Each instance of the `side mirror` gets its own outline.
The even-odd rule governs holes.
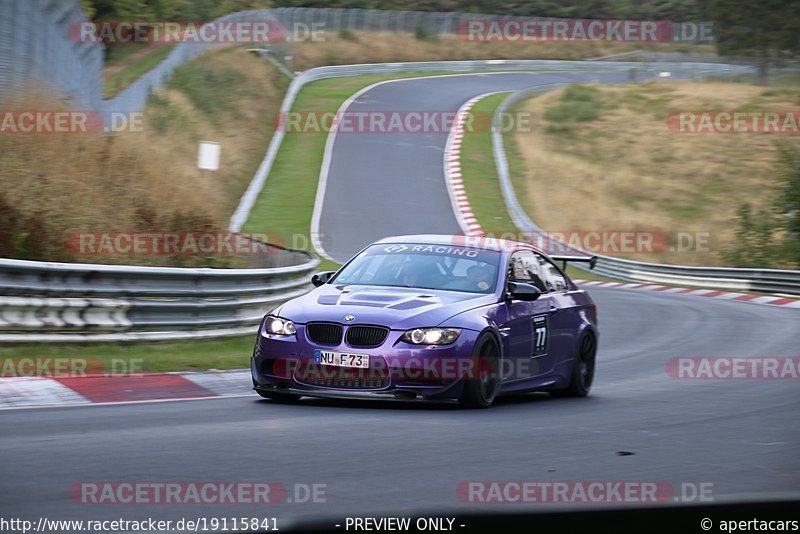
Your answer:
[[[513,300],[530,301],[535,301],[540,297],[542,293],[540,289],[531,284],[519,282],[508,282],[508,297]]]
[[[316,287],[326,284],[333,274],[335,274],[335,271],[328,272],[323,272],[312,275],[311,283]]]

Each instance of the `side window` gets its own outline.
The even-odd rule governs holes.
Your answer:
[[[547,290],[537,257],[531,252],[518,252],[512,255],[509,268],[509,281],[523,282],[535,285],[539,289],[544,292]]]
[[[531,252],[529,252],[524,254],[524,261],[527,269],[531,276],[531,283],[537,287],[541,292],[547,292],[549,289],[546,284],[546,280],[545,275],[540,265],[539,256]]]
[[[563,291],[567,289],[566,281],[564,277],[554,265],[548,261],[542,256],[537,255],[540,265],[544,281],[548,291]]]
[[[512,255],[509,266],[509,280],[515,282],[522,282],[531,283],[531,278],[526,268],[523,258],[524,253],[518,252]]]

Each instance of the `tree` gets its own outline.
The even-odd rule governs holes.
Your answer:
[[[115,20],[125,21],[134,20],[153,20],[154,14],[149,4],[144,0],[92,0],[94,14],[92,18],[95,20],[110,21]]]
[[[236,12],[267,8],[271,7],[271,1],[267,0],[223,0],[220,2],[216,2],[217,6],[214,11],[212,17],[217,18],[227,14]]]
[[[172,21],[176,20],[189,19],[193,17],[191,0],[149,0],[148,3],[153,14],[157,20],[168,20]]]
[[[91,19],[94,17],[95,13],[94,7],[92,3],[92,0],[81,0],[81,5],[84,11],[85,11],[88,18]]]
[[[783,60],[800,52],[800,12],[796,0],[709,0],[708,11],[714,25],[713,31],[719,53],[723,55],[732,55],[751,56],[757,58],[758,62],[759,83],[766,84],[769,67],[780,64]]]

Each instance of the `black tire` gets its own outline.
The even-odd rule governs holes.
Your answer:
[[[298,401],[301,397],[301,395],[286,393],[271,392],[267,392],[259,390],[255,391],[263,398],[273,400],[278,402],[293,403]]]
[[[596,350],[597,346],[596,342],[596,338],[593,333],[587,332],[581,339],[579,344],[578,351],[574,359],[570,383],[566,389],[549,392],[553,397],[584,397],[588,395],[592,385],[595,369]]]
[[[491,406],[500,388],[500,350],[495,338],[490,334],[486,333],[479,338],[475,345],[473,371],[469,377],[465,378],[464,390],[459,401],[462,406],[469,408],[487,408]]]

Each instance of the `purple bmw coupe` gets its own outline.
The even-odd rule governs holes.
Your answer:
[[[498,395],[544,390],[558,396],[587,396],[593,380],[598,331],[596,307],[589,295],[575,285],[555,262],[586,261],[594,265],[594,257],[548,255],[528,244],[505,240],[456,236],[419,235],[387,238],[366,247],[336,272],[317,273],[311,281],[317,288],[274,309],[261,322],[250,366],[255,390],[264,398],[293,402],[303,396],[454,401],[468,407],[489,407]]]

